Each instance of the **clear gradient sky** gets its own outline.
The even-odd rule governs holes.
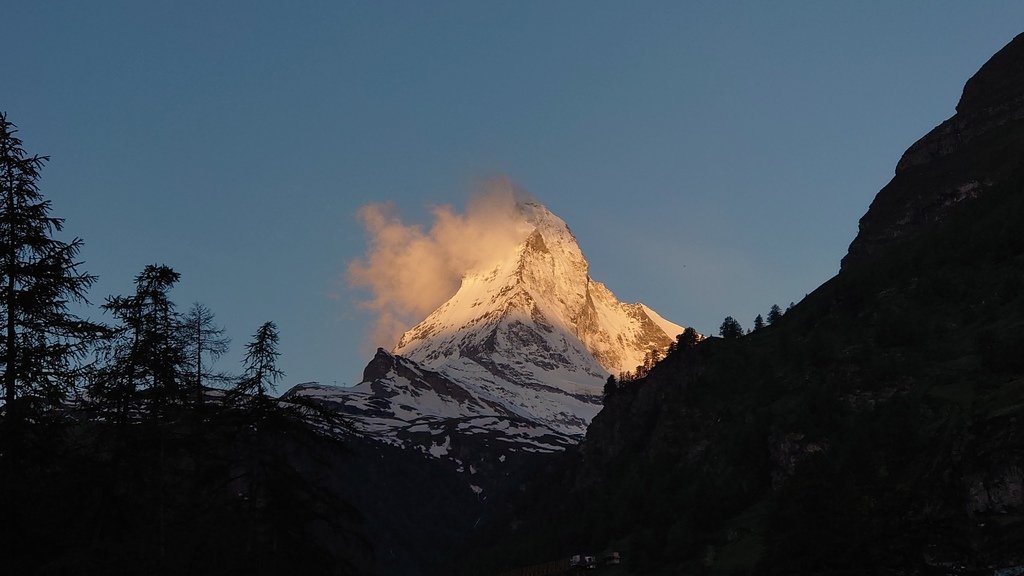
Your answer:
[[[132,279],[147,263],[167,263],[184,276],[173,295],[183,310],[196,299],[210,307],[234,338],[233,353],[219,367],[233,369],[250,334],[266,319],[279,323],[286,387],[301,381],[355,383],[372,352],[362,344],[370,319],[343,278],[345,266],[366,251],[366,239],[355,214],[367,202],[394,201],[407,221],[428,223],[431,205],[462,205],[480,181],[505,174],[569,223],[591,263],[591,275],[627,301],[642,301],[675,322],[712,334],[726,314],[748,326],[773,303],[795,302],[836,273],[861,216],[909,144],[952,114],[964,83],[987,58],[1024,29],[1024,2],[664,2],[134,2],[0,2],[5,52],[0,60],[0,106],[18,126],[30,152],[51,155],[41,185],[70,234],[83,237],[85,269],[100,276],[91,300],[130,291]]]

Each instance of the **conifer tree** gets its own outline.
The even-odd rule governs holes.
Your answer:
[[[157,413],[166,403],[180,403],[184,398],[184,389],[181,385],[185,356],[179,316],[169,296],[169,292],[181,275],[166,265],[148,265],[135,279],[136,291],[134,295],[109,297],[103,307],[121,321],[116,337],[107,348],[108,364],[102,371],[93,391],[94,397],[112,401],[122,413],[136,397],[139,390],[146,390],[153,412]]]
[[[695,329],[691,327],[687,327],[684,331],[677,336],[678,349],[687,350],[694,348],[700,342],[700,336]]]
[[[605,399],[616,393],[619,387],[618,381],[614,375],[609,375],[605,383],[603,390],[603,395]]]
[[[37,184],[41,169],[48,157],[28,154],[16,134],[17,130],[4,113],[0,113],[0,285],[0,317],[4,323],[0,338],[0,361],[3,365],[3,395],[9,417],[18,418],[20,398],[30,396],[52,406],[64,399],[75,383],[74,364],[84,356],[87,345],[103,332],[102,326],[79,318],[70,312],[69,304],[86,302],[86,293],[96,278],[79,270],[77,258],[83,243],[78,237],[66,243],[52,237],[63,229],[63,219],[50,216],[51,202],[43,198]]]
[[[783,316],[781,309],[777,304],[773,304],[768,314],[767,318],[767,322],[770,326],[774,324]]]
[[[645,356],[644,363],[645,372],[649,374],[656,364],[661,360],[662,356],[661,350],[657,348],[651,348]]]
[[[743,334],[743,330],[740,324],[732,316],[727,316],[723,321],[720,327],[719,333],[722,338],[731,339],[740,338]]]
[[[755,332],[764,328],[765,326],[764,320],[760,314],[755,317],[754,322],[753,329]]]
[[[252,341],[246,344],[246,354],[244,360],[245,369],[242,377],[237,384],[234,391],[236,397],[243,395],[254,397],[260,401],[266,400],[268,390],[272,390],[277,380],[283,376],[283,372],[276,367],[276,362],[279,355],[278,348],[279,337],[276,325],[272,322],[267,322],[261,325],[253,337]]]
[[[208,366],[204,366],[204,357],[214,361],[227,352],[231,340],[224,335],[226,330],[214,323],[214,313],[202,303],[195,302],[182,320],[181,328],[185,342],[185,352],[192,378],[190,385],[194,390],[197,403],[202,403],[204,386],[211,380],[221,381],[226,379],[225,375],[212,372]]]

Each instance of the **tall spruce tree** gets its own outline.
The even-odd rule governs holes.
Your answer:
[[[261,325],[253,337],[252,341],[246,344],[246,354],[244,360],[245,369],[242,377],[235,387],[235,397],[239,398],[244,395],[262,401],[266,399],[268,390],[272,390],[277,380],[283,376],[283,372],[276,367],[276,363],[279,353],[277,349],[279,340],[276,324],[272,322],[267,322]]]
[[[767,323],[770,325],[774,324],[781,318],[783,314],[780,308],[777,304],[773,304],[768,314],[767,319]]]
[[[17,419],[21,409],[19,400],[29,397],[50,406],[60,403],[74,385],[76,364],[82,359],[90,342],[104,330],[101,326],[78,317],[68,309],[71,303],[87,303],[86,294],[96,277],[80,271],[77,259],[82,245],[79,237],[66,242],[55,239],[53,234],[62,230],[64,220],[50,216],[51,204],[39,193],[40,170],[49,157],[28,154],[16,134],[18,129],[0,112],[0,259],[0,315],[4,324],[0,360],[4,364],[3,385],[8,417]]]
[[[123,414],[138,397],[143,389],[153,414],[157,414],[165,405],[184,402],[186,388],[182,383],[186,360],[179,316],[168,293],[181,275],[166,265],[148,265],[135,279],[136,291],[132,296],[110,296],[102,307],[120,321],[116,336],[107,347],[107,364],[96,381],[93,396],[115,407]]]

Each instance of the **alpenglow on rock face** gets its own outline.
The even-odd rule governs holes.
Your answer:
[[[621,304],[605,286],[589,277],[587,262],[566,223],[536,202],[517,203],[518,221],[513,223],[522,240],[505,254],[496,254],[488,264],[464,274],[459,291],[401,338],[390,354],[381,349],[364,374],[364,382],[350,389],[303,386],[289,392],[313,397],[352,417],[354,425],[374,437],[396,445],[417,446],[430,456],[452,456],[471,436],[488,437],[488,445],[534,452],[560,450],[585,434],[588,423],[600,409],[603,386],[608,375],[635,369],[652,349],[663,352],[683,329],[642,304]],[[496,430],[502,441],[494,440]]]
[[[564,222],[540,204],[519,203],[525,239],[508,254],[490,266],[466,273],[456,294],[416,326],[403,335],[393,352],[499,400],[568,434],[581,434],[600,406],[602,386],[609,373],[615,374],[634,369],[652,349],[663,351],[684,328],[667,321],[642,304],[623,304],[602,284],[589,278],[588,265],[573,235]]]

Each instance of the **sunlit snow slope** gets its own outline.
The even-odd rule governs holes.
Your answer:
[[[351,417],[354,428],[383,442],[416,448],[438,458],[461,446],[486,445],[531,452],[560,450],[584,434],[588,424],[601,407],[603,385],[608,375],[636,369],[653,348],[663,352],[683,328],[666,320],[642,304],[623,304],[602,284],[589,278],[587,262],[565,222],[537,203],[517,203],[518,221],[513,223],[521,241],[504,254],[498,254],[486,265],[466,273],[456,294],[401,337],[391,354],[381,349],[364,371],[363,383],[349,389],[299,385],[291,393],[314,398]]]
[[[562,220],[537,203],[519,203],[523,240],[516,248],[488,268],[467,272],[457,293],[414,328],[404,334],[392,352],[445,375],[483,397],[496,399],[513,411],[538,420],[571,436],[581,434],[600,406],[600,394],[607,375],[634,369],[651,349],[664,350],[683,328],[667,321],[642,304],[623,304],[602,284],[589,278],[587,262],[570,230]]]

